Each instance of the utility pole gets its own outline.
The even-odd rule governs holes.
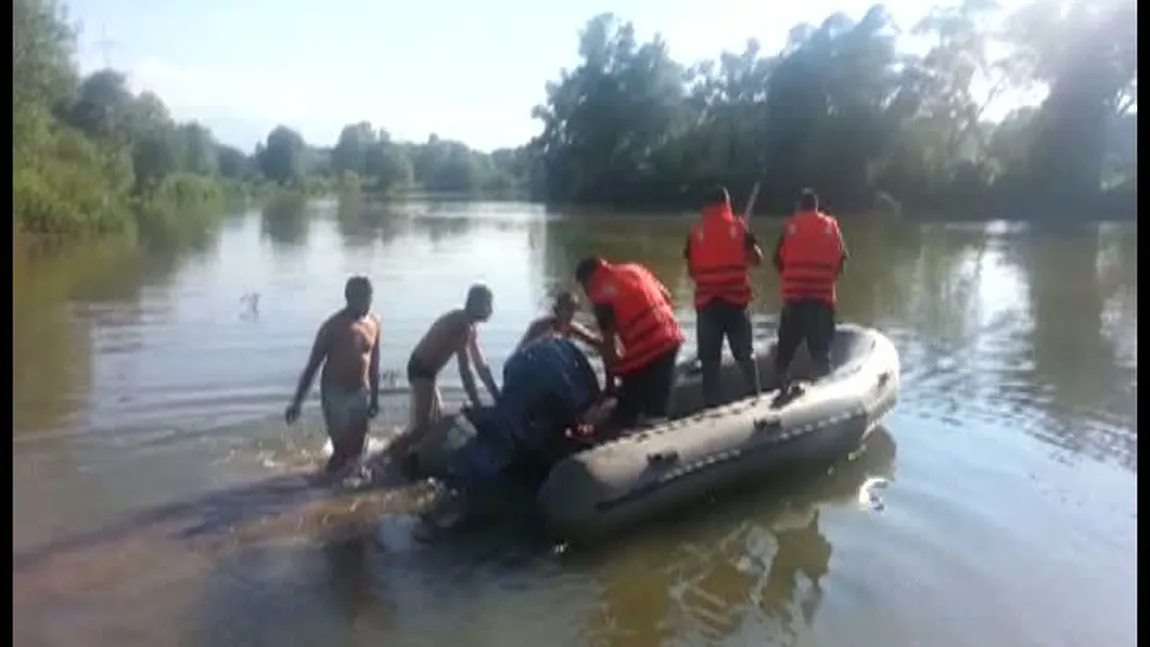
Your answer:
[[[103,25],[101,28],[101,39],[94,43],[100,50],[102,54],[104,67],[109,70],[112,66],[111,61],[111,54],[112,50],[118,47],[118,42],[109,38],[106,29]]]

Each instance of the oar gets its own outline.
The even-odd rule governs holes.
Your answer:
[[[760,190],[760,183],[756,181],[742,215],[742,219],[749,222],[750,218]]]

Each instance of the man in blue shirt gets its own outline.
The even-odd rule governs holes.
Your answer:
[[[548,463],[539,467],[546,470],[569,449],[570,443],[564,437],[565,431],[579,426],[582,415],[600,399],[601,391],[598,379],[587,357],[574,342],[557,336],[547,336],[523,347],[506,361],[503,372],[503,392],[494,407],[470,411],[471,419],[478,432],[474,441],[462,448],[449,468],[449,473],[465,485],[498,476],[521,459]]]
[[[477,490],[512,478],[533,488],[540,484],[556,461],[580,447],[567,436],[569,431],[583,427],[584,415],[601,400],[602,393],[598,379],[586,355],[574,342],[560,336],[545,336],[519,349],[504,363],[502,392],[495,406],[461,412],[475,428],[477,433],[449,459],[444,482],[451,490],[467,499]],[[457,508],[458,500],[446,508]],[[433,522],[442,527],[444,520]],[[432,517],[444,516],[433,511]]]

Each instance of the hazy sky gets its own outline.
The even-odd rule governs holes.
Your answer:
[[[485,150],[523,143],[540,130],[529,111],[544,98],[544,83],[556,77],[560,68],[577,64],[577,33],[591,16],[607,10],[635,23],[641,39],[661,31],[680,62],[714,57],[724,49],[741,50],[747,38],[758,38],[769,51],[780,48],[790,27],[803,20],[817,24],[837,9],[860,18],[872,0],[807,0],[800,2],[752,2],[733,0],[616,0],[610,4],[516,0],[398,2],[361,0],[71,0],[69,16],[82,24],[78,55],[84,72],[105,66],[105,60],[127,73],[134,88],[156,91],[178,120],[198,119],[212,129],[220,140],[249,150],[276,124],[290,125],[315,144],[333,144],[343,124],[364,119],[388,129],[396,139],[424,140],[431,131]],[[923,0],[889,0],[885,4],[901,26],[910,27],[929,5]]]

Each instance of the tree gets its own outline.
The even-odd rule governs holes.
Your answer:
[[[224,145],[218,147],[216,151],[217,157],[217,167],[221,176],[225,178],[236,180],[247,178],[252,171],[251,160],[240,150],[231,146]]]
[[[373,143],[367,150],[365,156],[365,174],[374,184],[378,190],[386,192],[410,186],[414,180],[414,172],[412,164],[406,152],[402,147],[387,140],[381,140]]]
[[[360,122],[356,124],[350,124],[344,127],[332,152],[332,167],[336,172],[351,171],[362,176],[365,172],[367,151],[377,142],[377,136],[371,124],[367,122]]]
[[[269,133],[265,145],[258,158],[261,171],[267,178],[280,184],[286,184],[300,180],[303,176],[303,158],[306,146],[301,134],[285,126],[278,126]]]
[[[545,86],[546,101],[533,111],[543,130],[528,146],[526,169],[536,194],[548,200],[692,204],[697,189],[718,182],[742,188],[761,181],[760,206],[772,210],[788,210],[799,187],[814,186],[838,209],[868,208],[885,193],[924,206],[980,202],[990,214],[995,201],[1006,204],[1024,174],[1030,177],[1028,191],[1053,195],[1073,185],[1078,196],[1099,194],[1101,161],[1119,159],[1105,125],[1137,103],[1133,0],[1065,1],[1066,10],[1050,12],[1051,4],[1037,1],[1004,19],[992,0],[964,0],[961,4],[933,9],[910,31],[930,41],[930,49],[919,56],[902,53],[896,43],[902,31],[880,4],[856,19],[838,12],[817,25],[795,24],[780,52],[765,52],[752,40],[740,51],[685,67],[670,59],[660,38],[639,44],[633,26],[608,13],[592,18],[579,35],[580,64]],[[999,125],[986,121],[986,108],[1007,90],[1048,83],[1051,93],[1033,118],[1023,111]],[[1006,56],[991,57],[992,44],[1006,47]],[[1124,178],[1137,173],[1125,162]]]

